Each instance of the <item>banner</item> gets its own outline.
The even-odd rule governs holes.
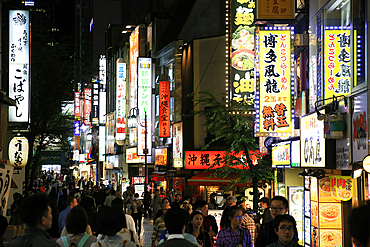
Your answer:
[[[182,197],[183,197],[184,183],[185,179],[183,178],[175,177],[173,181],[174,184],[173,185],[174,196],[176,196],[176,194],[180,194],[181,196]]]
[[[4,213],[4,209],[8,208],[7,207],[8,200],[11,183],[12,179],[13,171],[14,168],[11,166],[5,166],[5,168],[1,169],[0,170],[0,197],[1,207],[3,211],[2,215],[6,215]]]

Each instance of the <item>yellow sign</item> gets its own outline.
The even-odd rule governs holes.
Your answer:
[[[353,194],[353,188],[352,184],[353,180],[352,177],[348,176],[330,176],[330,178],[331,196],[337,199],[338,200],[347,201],[351,199]]]
[[[257,18],[258,20],[287,19],[294,19],[295,17],[295,1],[293,0],[257,0]]]
[[[294,124],[292,118],[291,95],[293,85],[291,79],[291,30],[264,30],[259,32],[259,49],[257,52],[259,55],[259,97],[257,100],[257,106],[259,110],[256,116],[257,117],[256,136],[267,136],[271,135],[278,136],[289,136],[293,132]]]
[[[351,93],[351,57],[350,30],[327,29],[325,30],[324,51],[324,87],[325,98],[330,98],[334,95],[347,95]]]
[[[290,166],[291,154],[290,143],[288,143],[283,145],[277,146],[273,146],[272,149],[272,167],[281,166]]]

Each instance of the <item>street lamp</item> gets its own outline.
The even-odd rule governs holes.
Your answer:
[[[145,140],[144,143],[145,147],[143,151],[145,158],[145,165],[144,163],[145,171],[145,191],[147,190],[147,186],[149,183],[148,178],[147,157],[148,152],[147,143],[147,114],[145,110],[144,115],[145,115],[144,122],[144,127],[142,124],[140,120],[140,118],[139,109],[136,107],[132,108],[131,108],[129,113],[128,120],[128,126],[129,128],[133,128],[137,127],[138,124],[145,129],[144,131],[145,136]]]

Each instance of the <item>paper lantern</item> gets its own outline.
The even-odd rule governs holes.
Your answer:
[[[13,137],[9,144],[9,152],[8,152],[10,164],[15,167],[22,167],[26,166],[28,158],[29,146],[27,138],[19,136],[14,136],[16,137]]]

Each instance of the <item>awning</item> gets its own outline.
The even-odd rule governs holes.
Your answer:
[[[218,177],[209,177],[212,172],[204,171],[206,172],[200,172],[195,175],[189,179],[187,180],[188,184],[188,185],[195,186],[224,186],[224,187],[228,186],[231,182],[231,180],[237,176],[236,174],[234,175],[230,175],[223,179]],[[241,184],[237,184],[236,182],[235,186],[242,187],[248,187],[248,184],[245,183]]]

